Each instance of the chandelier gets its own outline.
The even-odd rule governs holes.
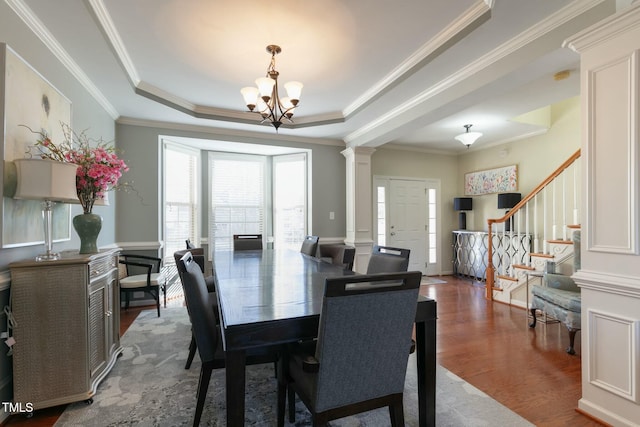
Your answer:
[[[483,135],[482,133],[478,132],[469,132],[469,130],[472,126],[472,124],[463,125],[467,132],[458,135],[454,138],[464,144],[467,148]]]
[[[284,85],[288,96],[284,98],[280,98],[278,94],[278,79],[279,73],[275,68],[275,56],[281,52],[281,48],[276,45],[268,45],[265,50],[272,55],[271,60],[265,76],[255,80],[257,87],[247,87],[240,89],[249,111],[257,113],[262,116],[261,124],[269,121],[277,131],[281,124],[283,119],[293,123],[292,118],[294,110],[298,105],[303,84],[296,81],[289,82]]]

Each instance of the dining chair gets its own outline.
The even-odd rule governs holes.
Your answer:
[[[408,269],[410,250],[392,247],[375,245],[368,263],[367,274],[401,272],[406,272]]]
[[[263,250],[262,234],[233,234],[233,251],[246,250]]]
[[[337,265],[341,265],[344,269],[352,270],[355,256],[355,248],[344,244],[319,244],[318,247],[316,256],[321,260],[327,262]]]
[[[325,426],[331,420],[387,406],[389,410],[392,426],[404,426],[403,392],[421,276],[421,271],[335,277],[326,279],[317,338],[314,345],[310,342],[291,345],[282,357],[278,386],[277,425],[281,427],[284,423],[287,390],[295,392],[312,414],[313,426]],[[294,401],[289,394],[289,415],[291,424],[295,422]]]
[[[219,369],[225,367],[225,355],[221,343],[220,327],[217,323],[215,315],[216,295],[208,292],[202,271],[197,264],[189,254],[185,254],[178,262],[178,267],[184,288],[186,306],[192,326],[192,332],[194,336],[201,362],[201,368],[196,396],[196,406],[193,421],[193,426],[198,426],[202,415],[208,387],[213,369]],[[278,360],[279,348],[267,347],[247,350],[246,359],[246,365],[272,363]]]
[[[166,306],[166,278],[164,274],[161,270],[162,262],[161,258],[149,256],[123,253],[119,257],[119,282],[120,292],[125,294],[125,309],[128,309],[130,304],[130,294],[137,292],[143,292],[152,296],[156,302],[158,318],[160,315],[160,291],[164,291],[165,304]]]
[[[188,262],[195,262],[202,268],[201,262],[204,263],[204,255],[194,255],[190,250],[180,250],[175,252],[174,253],[174,258],[177,268],[180,281],[184,292],[184,285],[181,268],[179,268],[180,264],[180,260],[184,257],[190,261]],[[189,351],[185,366],[185,369],[189,369],[195,356],[197,345],[193,332],[189,346]],[[205,277],[205,282],[209,293],[215,293],[215,275]],[[214,315],[215,313],[217,323],[219,323],[219,315],[217,298],[213,298],[212,303],[214,306]],[[198,261],[199,257],[202,261]]]
[[[305,237],[300,250],[301,253],[311,256],[316,256],[317,249],[319,240],[318,236],[309,235]]]

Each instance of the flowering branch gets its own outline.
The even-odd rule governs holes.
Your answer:
[[[96,199],[102,199],[106,192],[112,190],[131,186],[127,183],[119,183],[122,173],[130,170],[125,162],[117,157],[115,148],[102,140],[95,140],[87,137],[85,131],[78,133],[74,132],[68,124],[61,123],[65,140],[57,144],[52,141],[45,131],[34,131],[27,126],[21,125],[40,136],[33,147],[29,147],[28,154],[35,157],[76,164],[77,168],[76,175],[76,189],[78,198],[83,208],[84,213],[91,213]]]

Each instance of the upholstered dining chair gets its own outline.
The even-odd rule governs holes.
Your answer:
[[[301,253],[311,256],[316,256],[317,249],[319,240],[318,236],[309,235],[305,237],[300,250]]]
[[[180,268],[180,260],[184,257],[189,260],[189,262],[196,262],[201,269],[203,269],[204,255],[194,255],[190,250],[180,250],[173,253],[178,272],[180,281],[184,292],[184,284],[182,276],[182,272]],[[189,351],[185,367],[185,369],[189,369],[195,356],[197,348],[195,337],[192,332],[192,337],[189,346]],[[205,282],[209,293],[215,293],[215,273],[213,275],[205,277]],[[214,307],[214,313],[216,317],[216,321],[219,322],[219,316],[217,299],[215,297],[211,300]]]
[[[317,339],[314,346],[311,342],[291,345],[282,358],[278,381],[278,427],[284,426],[284,421],[287,389],[295,391],[312,414],[313,426],[325,426],[331,420],[387,406],[390,414],[391,426],[404,427],[403,392],[421,276],[421,272],[345,276],[325,279],[325,287]],[[295,423],[294,399],[290,393],[289,404],[290,423]]]
[[[119,282],[120,292],[125,294],[125,309],[128,309],[130,304],[130,294],[136,292],[143,292],[152,296],[156,302],[158,318],[160,315],[160,291],[164,292],[166,306],[166,278],[164,274],[161,270],[162,262],[161,258],[143,255],[120,253],[119,263],[122,268],[119,269]]]
[[[355,248],[344,244],[319,244],[318,247],[316,257],[323,261],[337,265],[341,265],[344,269],[352,270],[355,256]]]
[[[224,368],[225,364],[225,356],[221,344],[221,338],[219,326],[214,315],[216,298],[215,294],[209,293],[206,286],[203,273],[197,264],[189,254],[185,254],[178,262],[178,268],[183,282],[186,304],[192,326],[192,330],[197,346],[198,353],[202,362],[196,397],[196,406],[193,421],[193,426],[199,425],[210,379],[213,369]],[[278,353],[277,349],[271,348],[258,348],[247,351],[246,364],[270,363],[277,361]]]
[[[367,274],[381,273],[400,272],[407,271],[409,262],[410,250],[385,246],[381,246],[375,245],[368,263]]]
[[[233,234],[233,251],[246,250],[263,250],[262,234]]]

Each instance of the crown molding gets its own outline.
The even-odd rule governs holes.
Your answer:
[[[137,86],[141,83],[139,75],[117,30],[102,0],[88,0],[89,6],[95,17],[100,24],[102,30],[110,42],[128,77],[133,86]]]
[[[629,7],[589,27],[570,38],[564,41],[563,46],[569,48],[575,52],[580,53],[591,48],[595,45],[616,37],[618,35],[636,27],[640,26],[640,2],[636,1]]]
[[[206,134],[215,139],[243,142],[252,141],[263,144],[269,141],[295,143],[301,143],[345,147],[343,140],[333,139],[304,137],[279,134],[255,132],[233,129],[215,128],[207,126],[191,124],[175,123],[142,119],[127,117],[121,117],[116,120],[117,124],[170,130],[175,131],[196,132]]]
[[[485,20],[489,18],[488,14],[490,13],[493,0],[483,1],[482,0],[477,2],[472,6],[454,22],[439,33],[435,37],[425,44],[397,67],[358,98],[351,104],[344,109],[343,113],[346,118],[363,108],[406,77],[419,66],[424,66],[425,62],[433,59],[449,44],[458,37],[476,27]]]
[[[426,103],[436,96],[452,88],[468,79],[473,79],[481,72],[538,39],[546,35],[598,5],[609,0],[574,0],[574,1],[550,16],[530,27],[519,35],[498,47],[482,57],[476,60],[404,103],[388,111],[388,112],[351,133],[344,138],[346,144],[350,144],[365,137],[365,135],[388,123],[396,121],[398,117]]]
[[[27,26],[43,43],[74,77],[114,120],[119,116],[117,111],[77,64],[26,4],[23,0],[5,0],[5,2]]]

